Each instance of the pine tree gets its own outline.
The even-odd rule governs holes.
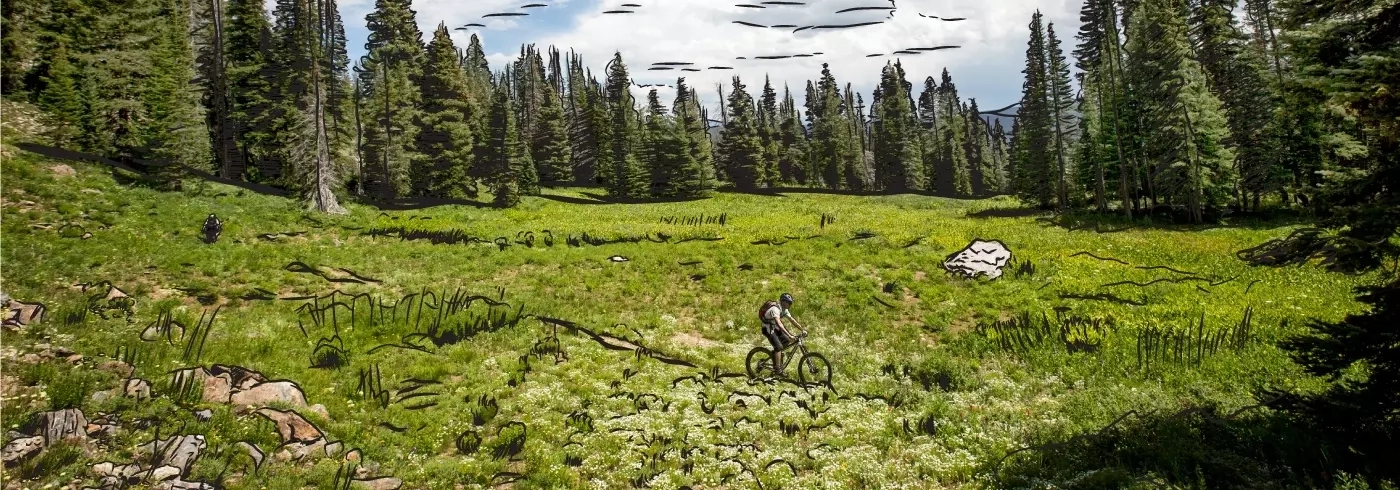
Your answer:
[[[715,185],[714,179],[712,157],[708,143],[708,131],[701,122],[704,117],[694,91],[686,85],[684,78],[677,78],[677,96],[673,103],[674,123],[684,142],[687,155],[680,159],[673,186],[678,197],[694,198],[707,196]]]
[[[538,169],[541,182],[554,183],[571,181],[569,133],[562,104],[557,94],[551,91],[542,100],[536,134],[532,146],[531,155]]]
[[[1050,207],[1057,199],[1054,179],[1053,152],[1048,150],[1054,146],[1053,112],[1050,106],[1048,73],[1049,69],[1041,12],[1036,11],[1030,24],[1030,35],[1026,57],[1025,79],[1021,104],[1018,114],[1019,127],[1014,131],[1017,147],[1013,150],[1015,166],[1014,186],[1017,193],[1022,199],[1042,207]]]
[[[498,86],[493,95],[488,122],[488,132],[483,152],[478,159],[485,183],[492,192],[495,206],[505,208],[517,206],[520,201],[520,192],[517,171],[524,166],[523,161],[528,152],[519,138],[520,134],[516,125],[516,118],[508,90],[503,83]]]
[[[967,133],[967,120],[955,85],[946,67],[942,74],[942,83],[938,86],[941,112],[940,117],[941,121],[942,139],[940,146],[944,153],[940,162],[942,166],[938,172],[951,182],[945,182],[946,190],[951,191],[950,195],[964,197],[972,195],[972,186],[966,145]]]
[[[1069,67],[1053,28],[1052,22],[1046,28],[1047,56],[1047,98],[1054,137],[1054,176],[1056,180],[1055,194],[1059,208],[1063,210],[1070,206],[1068,175],[1073,158],[1070,152],[1072,147],[1071,134],[1074,122],[1071,115],[1074,103],[1070,81]]]
[[[779,180],[784,183],[806,183],[807,141],[806,131],[797,113],[796,105],[790,90],[785,86],[783,101],[779,109],[779,140],[780,150],[777,170],[779,175]]]
[[[179,190],[185,175],[183,166],[208,167],[211,157],[198,88],[190,81],[195,80],[194,58],[186,28],[187,14],[181,1],[166,0],[162,2],[160,18],[168,20],[162,23],[151,50],[152,64],[150,87],[144,98],[146,115],[141,132],[144,140],[142,156],[154,160],[156,165],[152,177],[160,187]]]
[[[271,24],[264,11],[262,2],[254,0],[229,0],[224,42],[229,111],[229,121],[235,142],[237,154],[230,156],[225,172],[229,178],[244,178],[249,171],[267,167],[263,160],[271,151],[270,119],[272,115],[272,87],[269,80],[272,47],[271,42]]]
[[[364,179],[366,186],[381,199],[390,200],[409,194],[411,188],[410,171],[416,148],[417,128],[414,122],[421,99],[418,83],[423,55],[422,36],[416,25],[409,0],[376,0],[376,9],[366,17],[369,33],[359,75],[363,86],[366,111]]]
[[[611,196],[623,198],[636,198],[646,195],[648,186],[647,179],[635,152],[638,141],[635,106],[630,90],[631,81],[619,51],[608,65],[607,94],[607,109],[609,121],[609,132],[608,137],[609,149],[607,172],[604,176],[604,185]]]
[[[1282,23],[1293,63],[1297,64],[1297,83],[1315,88],[1326,106],[1347,114],[1358,133],[1365,135],[1364,146],[1338,159],[1339,167],[1317,199],[1317,208],[1326,210],[1316,224],[1337,231],[1334,270],[1357,273],[1379,270],[1400,256],[1394,237],[1400,229],[1400,133],[1394,121],[1400,120],[1394,92],[1376,88],[1400,86],[1400,75],[1393,65],[1395,46],[1400,45],[1400,35],[1394,27],[1395,4],[1366,0],[1354,2],[1323,1],[1293,4]],[[1400,296],[1400,274],[1391,270],[1376,274],[1376,282],[1357,289],[1358,299],[1369,311],[1354,313],[1338,321],[1318,319],[1310,324],[1311,333],[1284,341],[1281,346],[1310,374],[1327,377],[1329,385],[1326,390],[1291,394],[1280,405],[1325,433],[1341,469],[1366,474],[1371,488],[1382,488],[1381,478],[1399,479],[1400,471],[1393,463],[1400,455],[1400,424],[1395,415],[1400,409]]]
[[[927,190],[941,195],[952,196],[951,174],[946,174],[942,162],[941,138],[943,133],[939,128],[938,114],[939,94],[935,79],[930,76],[925,79],[923,88],[918,99],[919,120],[920,124],[921,158]]]
[[[991,159],[996,170],[993,176],[995,185],[987,190],[992,193],[998,194],[1007,192],[1009,187],[1010,163],[1009,146],[1005,130],[1001,123],[997,118],[991,131]]]
[[[979,109],[975,99],[970,99],[968,108],[966,112],[966,122],[967,134],[965,142],[966,153],[970,171],[969,175],[973,196],[983,196],[995,192],[999,185],[999,169],[994,161],[990,144],[990,135],[988,126],[979,113]]]
[[[1242,208],[1246,207],[1251,196],[1257,210],[1261,195],[1277,190],[1282,184],[1283,170],[1278,161],[1278,145],[1272,136],[1276,130],[1273,126],[1277,100],[1269,90],[1264,57],[1248,45],[1248,36],[1242,33],[1232,11],[1234,4],[1217,0],[1199,0],[1193,11],[1192,21],[1197,57],[1206,73],[1209,87],[1221,100],[1228,119],[1231,138],[1224,143],[1238,148],[1236,167],[1240,180],[1236,198]]]
[[[880,97],[872,99],[872,115],[874,126],[871,137],[874,156],[874,164],[878,185],[886,192],[901,193],[923,189],[921,157],[918,152],[917,127],[902,70],[897,64],[887,63],[882,71],[880,84],[875,93]]]
[[[457,52],[445,24],[440,24],[427,48],[420,91],[423,97],[423,105],[417,124],[419,131],[416,148],[419,159],[413,174],[423,179],[416,187],[424,190],[426,195],[459,199],[466,197],[475,143],[475,139],[469,122],[473,116],[472,109],[467,102],[468,90],[465,71],[461,69]]]
[[[62,43],[55,49],[46,74],[43,78],[44,90],[39,94],[38,105],[51,118],[48,125],[51,129],[48,135],[55,146],[69,148],[73,147],[82,137],[85,109],[77,83],[79,72],[71,61],[68,51]]]
[[[1231,169],[1233,151],[1222,143],[1230,136],[1220,102],[1208,89],[1203,71],[1190,54],[1183,8],[1171,0],[1143,0],[1132,24],[1128,51],[1133,62],[1128,67],[1128,76],[1135,89],[1135,95],[1143,101],[1144,133],[1154,135],[1146,141],[1144,151],[1147,161],[1160,162],[1153,183],[1165,197],[1186,205],[1193,222],[1203,222],[1205,209],[1228,204],[1235,178]]]
[[[742,190],[755,190],[764,179],[762,163],[763,153],[762,141],[759,137],[753,101],[738,76],[733,76],[732,81],[732,89],[729,95],[727,106],[729,112],[718,147],[723,166],[732,184]]]
[[[781,153],[778,129],[778,106],[776,94],[769,79],[766,75],[758,110],[758,123],[757,130],[762,148],[762,154],[759,167],[763,176],[762,183],[768,187],[775,187],[782,178],[778,170],[778,163]]]

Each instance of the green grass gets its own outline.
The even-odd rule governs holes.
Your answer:
[[[573,204],[532,196],[510,211],[454,207],[385,212],[355,204],[347,217],[312,216],[289,201],[214,184],[179,194],[119,185],[105,167],[71,162],[77,177],[55,177],[52,162],[18,151],[4,161],[3,251],[5,292],[18,299],[49,304],[48,322],[5,337],[5,345],[45,342],[71,346],[94,364],[122,348],[141,353],[136,375],[153,381],[159,394],[173,369],[194,364],[182,342],[141,342],[138,333],[165,313],[191,329],[213,299],[220,309],[198,362],[242,365],[301,385],[310,403],[325,404],[331,416],[317,424],[414,488],[489,485],[498,471],[521,473],[524,488],[619,488],[646,474],[653,488],[749,488],[753,478],[729,457],[743,462],[768,488],[979,487],[989,485],[989,465],[1014,448],[1098,429],[1126,412],[1218,403],[1226,412],[1253,403],[1252,391],[1268,387],[1316,387],[1272,342],[1300,331],[1308,318],[1337,319],[1356,308],[1349,289],[1367,279],[1326,273],[1314,268],[1248,268],[1233,252],[1288,233],[1289,225],[1255,222],[1204,229],[1142,228],[1113,233],[1070,231],[1033,218],[973,218],[978,210],[1015,207],[1011,200],[964,201],[914,196],[867,197],[797,194],[776,197],[724,193],[705,201],[657,204]],[[530,372],[514,387],[521,357],[554,330],[528,315],[517,324],[423,352],[394,348],[366,351],[416,332],[414,320],[342,322],[338,334],[347,355],[339,369],[309,368],[318,341],[337,334],[331,326],[315,327],[299,301],[242,301],[257,288],[288,296],[367,292],[388,304],[409,293],[458,290],[495,298],[502,287],[509,311],[565,319],[697,364],[705,371],[743,372],[744,355],[763,342],[754,317],[758,304],[787,290],[798,298],[794,313],[812,332],[808,345],[833,363],[835,394],[797,394],[822,413],[815,421],[783,391],[792,385],[747,385],[742,379],[671,387],[674,379],[701,371],[602,347],[561,327],[556,341],[568,360],[530,359]],[[1117,331],[1101,337],[1098,352],[1069,354],[1057,340],[1018,354],[1001,351],[974,326],[1026,312],[1053,316],[1057,306],[1079,316],[1112,319]],[[1167,366],[1147,374],[1138,369],[1136,334],[1148,328],[1185,329],[1203,316],[1209,329],[1238,324],[1247,307],[1253,307],[1254,338],[1241,350],[1222,349],[1197,365]],[[269,451],[277,442],[271,423],[218,407],[211,423],[195,422],[185,405],[167,397],[143,405],[127,400],[82,401],[85,411],[123,411],[188,431],[207,434],[213,454],[234,455],[233,443],[249,439]],[[998,239],[1037,268],[1034,276],[968,281],[943,274],[939,262],[975,238]],[[229,488],[330,487],[340,464],[327,460],[305,465],[278,464],[228,480]],[[536,246],[442,245],[364,234],[389,225],[428,231],[458,230],[488,240],[532,230]],[[357,393],[361,371],[375,366],[389,392],[409,378],[436,380],[439,394],[381,407]],[[134,317],[78,315],[88,300],[71,285],[108,280],[136,298]],[[725,240],[569,247],[566,236],[720,236]],[[382,284],[339,284],[283,269],[292,262],[349,269]],[[1217,286],[1188,282],[1102,288],[1101,284],[1178,276],[1134,267],[1164,265],[1226,282]],[[42,385],[63,379],[53,403],[66,402],[96,378],[61,378],[56,371],[24,379]],[[204,457],[196,475],[237,474],[244,463],[236,456]],[[517,464],[490,457],[518,428],[524,423],[528,434]],[[228,220],[221,241],[208,246],[199,240],[199,225],[210,212]],[[1145,307],[1059,298],[1059,293],[1104,293],[1146,302]],[[689,442],[692,471],[682,469],[681,444],[647,443],[620,427]],[[725,226],[661,224],[662,217],[728,214]],[[499,412],[479,428],[472,422],[483,394],[498,401]],[[109,446],[130,448],[152,432],[132,427]],[[653,393],[661,401],[638,413],[624,393]],[[482,440],[475,454],[460,454],[455,441],[469,430]],[[833,423],[830,427],[785,436],[780,424]],[[903,432],[927,416],[938,422],[935,436]],[[93,238],[61,238],[63,224],[80,224]],[[568,422],[573,413],[587,413],[595,430],[573,435],[582,424]],[[478,302],[453,319],[466,321],[491,309]],[[901,396],[899,409],[855,395]],[[951,387],[926,389],[918,379],[942,375]],[[731,394],[735,389],[771,396],[773,404]],[[1132,266],[1071,255],[1083,251],[1124,261]],[[261,234],[301,231],[304,236],[268,241]],[[778,245],[752,245],[786,236],[811,237]],[[574,190],[545,190],[550,195],[587,199]],[[667,462],[651,468],[641,462],[659,452]],[[795,465],[796,477],[782,464],[764,467],[779,457]],[[405,407],[432,399],[437,406],[417,411]],[[705,430],[718,416],[724,419],[723,431]],[[850,240],[857,231],[874,232],[875,239]],[[754,442],[758,453],[727,448]],[[551,230],[555,244],[545,248],[543,230]],[[409,429],[399,434],[379,425],[384,422]],[[820,227],[823,213],[837,220]]]

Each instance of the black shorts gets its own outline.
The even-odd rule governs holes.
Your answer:
[[[775,352],[781,350],[792,341],[792,337],[784,334],[781,329],[780,329],[775,326],[770,326],[765,324],[762,329],[763,334],[769,341]]]

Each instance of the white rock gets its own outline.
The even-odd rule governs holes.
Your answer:
[[[173,466],[166,465],[156,468],[151,472],[150,479],[154,481],[163,481],[175,478],[181,475],[181,470]]]
[[[1001,242],[995,240],[989,241],[975,240],[961,250],[948,256],[943,263],[943,267],[948,271],[970,279],[975,278],[980,275],[984,275],[991,279],[998,279],[1002,274],[1002,268],[1009,264],[1013,253]]]

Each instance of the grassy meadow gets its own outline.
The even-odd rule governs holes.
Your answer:
[[[95,445],[8,470],[6,489],[96,482],[87,468],[99,461],[121,461],[156,431],[204,434],[210,443],[192,475],[234,489],[329,488],[343,464],[338,458],[265,462],[257,472],[233,444],[250,441],[271,454],[279,442],[272,422],[222,406],[183,400],[169,388],[170,371],[194,365],[238,365],[299,384],[310,404],[324,404],[329,419],[301,410],[333,439],[359,449],[376,474],[402,478],[405,488],[485,488],[504,483],[520,488],[971,488],[1048,485],[1016,472],[1024,451],[995,472],[997,460],[1020,447],[1098,430],[1126,413],[1215,405],[1224,413],[1256,403],[1251,393],[1264,388],[1316,386],[1272,342],[1303,330],[1307,318],[1336,319],[1357,308],[1349,288],[1366,280],[1311,268],[1250,268],[1233,253],[1290,232],[1288,223],[1241,222],[1211,227],[1142,226],[1116,231],[1058,225],[1047,215],[995,216],[1019,205],[1008,198],[966,201],[917,196],[759,195],[724,193],[700,202],[606,205],[577,189],[551,189],[507,211],[456,206],[390,211],[349,203],[349,216],[311,216],[290,200],[211,183],[168,194],[126,184],[103,165],[50,160],[6,146],[3,173],[3,291],[15,299],[48,305],[46,321],[4,334],[7,430],[38,412],[64,406],[123,415],[125,431]],[[808,346],[832,362],[830,387],[740,377],[748,350],[761,344],[756,307],[786,290],[798,298],[792,313],[811,331]],[[965,280],[942,271],[942,260],[977,238],[1001,240],[1018,263],[997,280]],[[126,359],[156,388],[153,401],[89,395],[116,386],[118,376],[92,368],[110,357]],[[133,309],[96,314],[78,284],[108,281],[135,299]],[[38,343],[66,346],[86,357],[79,363],[18,361]],[[1148,332],[1228,339],[1210,347],[1160,340],[1142,361]],[[642,352],[608,349],[593,337],[540,318],[565,320],[594,333],[644,347]],[[202,243],[200,224],[212,212],[227,221],[220,241]],[[188,333],[142,341],[142,331],[174,318]],[[455,312],[423,307],[457,294],[484,296]],[[1184,467],[1149,477],[1176,485],[1203,469]],[[650,236],[634,243],[569,244],[586,233],[592,240]],[[668,217],[722,216],[725,224],[669,222]],[[1054,324],[1052,332],[1014,326],[1023,316]],[[429,235],[481,238],[435,245]],[[1098,324],[1060,337],[1060,324],[1089,325]],[[414,382],[431,395],[401,398]],[[191,410],[213,409],[211,421],[196,421]],[[1237,328],[1249,308],[1249,332]]]

